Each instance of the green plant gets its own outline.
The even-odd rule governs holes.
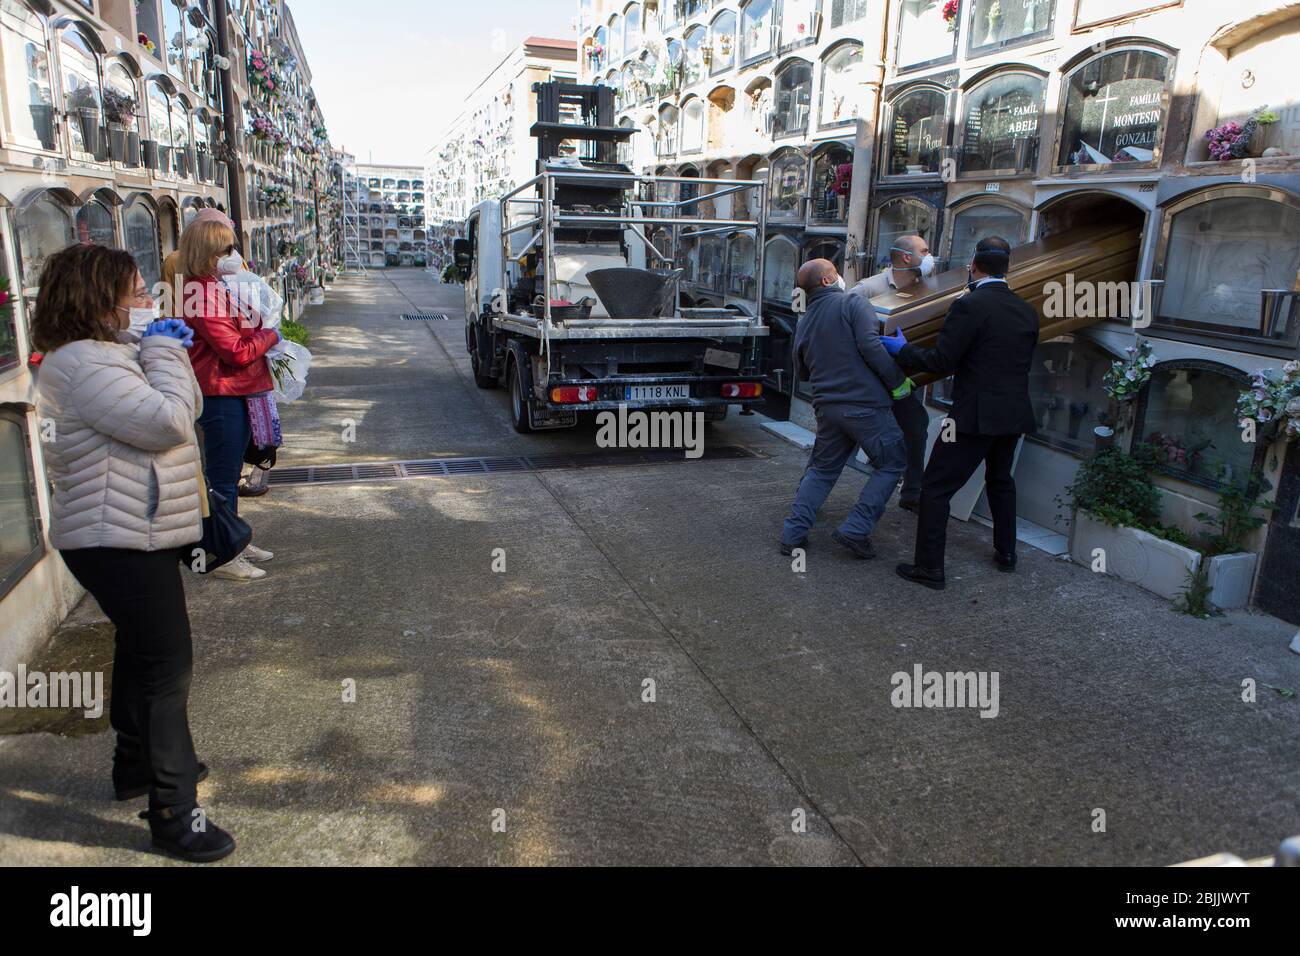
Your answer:
[[[1101,449],[1079,467],[1074,483],[1066,488],[1072,508],[1086,512],[1104,523],[1114,526],[1122,525],[1146,530],[1159,527],[1160,494],[1151,477],[1155,462],[1153,451],[1149,446],[1137,444],[1131,453],[1126,453],[1114,446]]]
[[[310,333],[306,326],[296,321],[286,318],[280,323],[279,330],[283,338],[287,340],[303,346],[307,345],[310,337]]]
[[[1186,577],[1186,584],[1181,596],[1174,607],[1181,612],[1198,618],[1206,619],[1223,613],[1210,602],[1211,589],[1208,579],[1210,563],[1207,557],[1203,557],[1194,568],[1188,570]]]
[[[1204,538],[1203,552],[1209,557],[1245,551],[1245,540],[1251,533],[1264,525],[1268,519],[1260,511],[1268,512],[1276,507],[1274,503],[1259,501],[1272,488],[1271,483],[1261,476],[1255,476],[1244,486],[1229,484],[1219,496],[1219,514],[1199,512],[1194,516],[1209,528],[1210,532]]]

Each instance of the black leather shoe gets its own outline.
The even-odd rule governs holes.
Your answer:
[[[836,530],[832,535],[833,540],[845,547],[860,559],[871,559],[877,556],[869,537],[859,538],[852,538]]]
[[[906,580],[923,585],[935,590],[944,590],[946,586],[943,570],[926,569],[912,564],[897,564],[895,573]]]
[[[994,551],[994,560],[998,570],[1002,572],[1010,573],[1016,571],[1017,557],[1015,553],[1006,553]]]
[[[805,539],[792,544],[788,544],[783,541],[780,544],[780,553],[786,556],[790,556],[795,548],[807,549],[807,540]]]
[[[911,499],[907,500],[900,500],[898,504],[899,508],[914,513],[919,513],[920,504],[919,499]]]
[[[140,782],[137,781],[121,785],[114,781],[115,789],[115,801],[125,801],[147,795],[151,786],[151,781],[147,780]],[[203,782],[209,776],[209,768],[201,761],[198,765],[198,771],[196,782]]]
[[[232,854],[236,845],[232,836],[205,817],[196,816],[197,804],[190,803],[173,807],[142,811],[138,816],[149,822],[154,847],[190,862],[214,862]],[[197,824],[201,818],[203,822],[201,828]]]

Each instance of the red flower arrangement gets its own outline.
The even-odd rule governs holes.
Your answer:
[[[947,0],[942,10],[942,15],[950,30],[954,28],[959,10],[959,0]]]

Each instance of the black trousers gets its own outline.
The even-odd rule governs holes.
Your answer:
[[[925,457],[928,434],[929,417],[918,395],[914,394],[893,403],[893,414],[903,434],[907,459],[900,495],[900,501],[918,501],[920,496],[925,465]]]
[[[62,551],[62,557],[76,579],[88,590],[117,629],[109,720],[117,735],[113,775],[115,785],[150,783],[149,805],[152,809],[196,802],[197,762],[188,722],[187,707],[192,671],[191,635],[179,562],[189,548],[148,552],[113,548],[88,548]]]
[[[1010,554],[1016,551],[1016,492],[1012,468],[1019,435],[993,436],[957,433],[953,442],[936,441],[924,474],[920,502],[914,563],[921,568],[943,570],[946,540],[946,529],[952,496],[966,484],[982,460],[986,466],[985,486],[994,525],[994,546],[997,551]]]

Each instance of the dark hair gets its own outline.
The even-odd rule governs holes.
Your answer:
[[[43,353],[80,339],[114,341],[117,329],[109,320],[120,301],[132,291],[138,267],[131,253],[97,244],[75,244],[49,257],[41,272],[39,291],[31,324],[32,342]]]
[[[990,236],[982,239],[977,243],[972,261],[974,266],[982,273],[989,276],[1003,277],[1009,268],[1011,246],[1008,241],[998,236]]]

